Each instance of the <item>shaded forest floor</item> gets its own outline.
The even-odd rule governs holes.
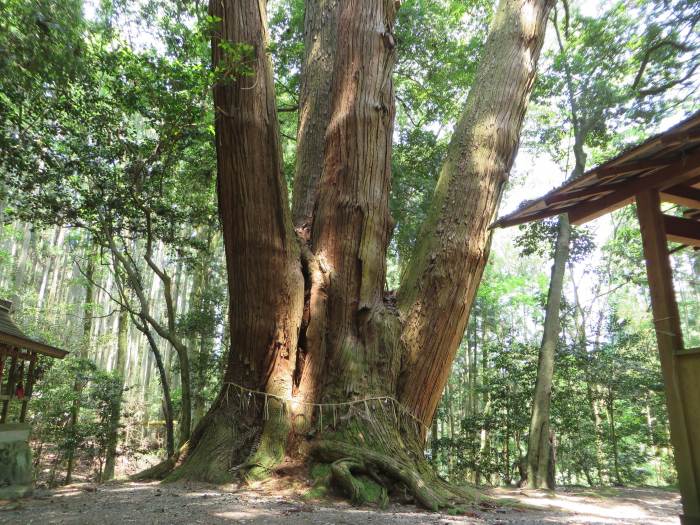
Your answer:
[[[103,485],[76,484],[53,490],[37,489],[33,497],[16,502],[0,502],[0,523],[17,524],[161,524],[281,524],[290,525],[313,524],[415,524],[438,525],[461,524],[488,525],[581,524],[641,524],[650,525],[677,524],[680,510],[679,496],[676,492],[654,489],[621,489],[598,491],[582,489],[562,489],[554,496],[542,492],[513,489],[493,489],[486,493],[497,498],[506,498],[525,504],[528,508],[519,508],[510,504],[496,506],[485,503],[466,509],[466,514],[458,516],[441,513],[429,513],[412,506],[391,504],[386,508],[357,508],[339,500],[312,501],[304,498],[298,487],[265,486],[225,491],[217,487],[188,484],[164,485],[157,483],[114,482]]]

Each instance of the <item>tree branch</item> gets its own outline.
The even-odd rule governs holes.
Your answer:
[[[642,78],[654,52],[664,47],[669,46],[673,47],[677,50],[683,52],[688,52],[692,50],[688,45],[667,39],[664,39],[651,46],[646,50],[638,71],[632,84],[632,88],[633,90],[638,88]]]

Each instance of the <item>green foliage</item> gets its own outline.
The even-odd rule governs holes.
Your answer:
[[[182,226],[215,221],[216,216],[213,199],[214,169],[211,118],[208,90],[211,81],[206,59],[199,54],[205,49],[206,35],[198,25],[193,31],[179,26],[182,38],[199,43],[193,55],[185,55],[178,49],[165,55],[152,48],[134,49],[113,33],[111,18],[87,25],[91,38],[81,42],[80,58],[71,75],[61,78],[60,92],[41,98],[47,105],[40,114],[33,115],[30,133],[21,133],[17,123],[11,133],[17,138],[13,148],[24,151],[25,155],[12,155],[4,165],[11,194],[13,216],[39,224],[58,224],[86,228],[96,236],[142,235],[149,226],[157,238],[180,247],[188,245],[189,236]],[[44,71],[26,81],[35,83],[37,90],[46,89],[43,78],[53,76]],[[22,104],[23,97],[9,92],[10,100],[16,105]]]
[[[558,220],[554,217],[526,224],[519,227],[521,234],[515,239],[515,243],[520,249],[522,255],[527,256],[532,255],[545,256],[553,259],[558,230]],[[594,242],[588,228],[573,227],[571,232],[570,243],[569,262],[580,262],[590,255],[594,248]]]
[[[425,218],[449,139],[449,130],[459,115],[473,79],[493,8],[492,3],[481,0],[458,1],[452,0],[427,1],[423,0],[410,0],[402,3],[396,24],[397,62],[394,76],[397,112],[395,138],[392,159],[392,188],[390,207],[395,223],[394,235],[390,249],[390,258],[399,272],[402,268],[415,242],[419,228]]]
[[[104,460],[111,420],[119,405],[115,401],[122,396],[121,380],[111,373],[100,370],[90,361],[69,357],[64,360],[53,363],[41,376],[35,387],[29,420],[33,426],[34,437],[41,443],[48,443],[55,446],[54,454],[63,459],[70,454],[78,454],[81,460],[93,466],[97,479]],[[71,425],[71,411],[76,402],[80,403],[81,415],[77,425]],[[48,359],[40,365],[39,369],[50,364]],[[75,383],[80,385],[79,390],[74,387]]]

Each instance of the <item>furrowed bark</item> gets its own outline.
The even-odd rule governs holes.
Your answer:
[[[328,279],[327,268],[315,256],[309,246],[314,213],[318,197],[319,184],[323,170],[326,132],[329,124],[331,108],[331,87],[337,42],[338,0],[306,0],[305,5],[304,38],[305,53],[300,96],[296,159],[296,169],[293,192],[292,211],[294,225],[304,245],[302,249],[302,259],[306,284],[305,309],[294,383],[294,399],[301,402],[297,407],[302,414],[296,417],[297,424],[308,424],[313,416],[309,403],[316,401],[320,394],[322,378],[325,364]]]
[[[285,440],[292,433],[303,457],[331,464],[329,477],[355,501],[365,501],[364,482],[378,483],[385,491],[405,488],[427,508],[440,508],[470,497],[440,481],[424,459],[420,424],[396,402],[403,350],[400,312],[384,302],[385,258],[392,227],[388,202],[389,196],[394,99],[391,77],[395,54],[392,30],[398,2],[391,0],[347,0],[314,4],[307,16],[307,46],[326,38],[338,44],[321,58],[308,48],[304,74],[317,77],[305,81],[300,118],[314,120],[300,125],[294,220],[302,241],[298,243],[286,202],[270,66],[264,54],[266,35],[264,2],[249,0],[211,0],[210,14],[221,19],[221,30],[213,39],[214,64],[230,74],[215,87],[219,201],[229,273],[231,348],[225,380],[290,400],[288,406],[274,402],[271,417],[265,421],[260,410],[239,403],[239,391],[224,386],[213,406],[192,434],[184,462],[169,479],[192,478],[218,482],[230,480],[238,471],[265,472],[293,450]],[[485,202],[494,210],[505,172],[512,161],[535,60],[521,55],[539,51],[544,14],[532,7],[523,22],[512,12],[525,1],[503,1],[512,10],[497,18],[499,41],[490,45],[490,61],[482,75],[482,85],[499,71],[504,86],[489,98],[483,85],[479,96],[490,104],[481,112],[473,99],[461,128],[465,151],[476,149],[478,155],[460,166],[460,147],[453,146],[453,161],[443,182],[444,194],[454,200],[453,179],[467,165],[470,176],[487,178]],[[467,123],[471,119],[504,119],[505,136],[488,127],[474,131]],[[481,191],[479,181],[471,180],[456,189]],[[508,39],[520,44],[510,55],[500,50]],[[315,25],[324,13],[335,20],[330,27]],[[437,388],[424,380],[411,386],[417,390]],[[330,93],[326,118],[322,105],[324,93]],[[486,235],[487,220],[482,229],[459,231]],[[438,284],[453,286],[452,276]],[[290,408],[292,418],[285,417],[283,406]],[[511,89],[509,74],[519,79]],[[260,394],[244,398],[260,401]],[[510,68],[499,64],[509,58]],[[312,407],[302,402],[324,403]]]
[[[297,153],[292,208],[293,221],[296,228],[311,227],[318,191],[318,186],[323,169],[325,136],[330,117],[330,89],[337,42],[337,28],[338,0],[306,0],[305,5],[304,36],[305,55],[302,73],[302,79],[299,108],[299,123],[297,137]]]
[[[299,257],[299,248],[288,209],[286,185],[283,174],[271,63],[267,54],[268,36],[265,0],[211,0],[210,15],[222,19],[212,38],[212,63],[225,73],[214,87],[216,142],[218,169],[217,186],[229,280],[231,347],[224,381],[287,398],[291,396],[298,335],[303,307],[304,285]],[[232,466],[250,453],[245,466],[253,467],[248,474],[255,476],[258,470],[265,471],[283,458],[290,422],[278,403],[273,405],[269,418],[263,423],[259,406],[243,412],[228,405],[229,395],[236,397],[237,391],[225,383],[218,399],[193,434],[188,455],[175,478],[190,477],[221,482],[233,477]],[[245,432],[244,443],[236,440]]]
[[[395,54],[392,30],[395,14],[395,3],[383,0],[349,0],[342,3],[338,15],[338,44],[333,74],[330,122],[327,130],[324,161],[312,234],[312,245],[315,256],[328,275],[327,306],[327,357],[325,397],[344,401],[355,395],[380,392],[389,387],[385,377],[379,381],[375,367],[379,352],[377,331],[383,311],[383,292],[386,269],[385,257],[391,226],[388,203],[391,174],[391,150],[394,108],[393,89],[391,77]]]
[[[333,74],[330,124],[326,136],[323,172],[319,186],[311,239],[312,256],[307,265],[311,283],[309,318],[305,342],[309,352],[303,368],[314,367],[309,343],[321,339],[322,348],[320,354],[323,383],[318,401],[325,403],[359,403],[325,408],[319,407],[314,415],[317,432],[309,451],[315,460],[330,464],[330,481],[356,503],[368,501],[372,492],[366,486],[378,483],[382,501],[390,489],[405,487],[423,506],[434,509],[449,505],[456,498],[468,499],[440,482],[425,460],[417,424],[397,406],[381,395],[395,398],[401,358],[400,325],[397,312],[384,304],[385,256],[392,225],[388,207],[394,103],[391,76],[394,59],[393,23],[397,4],[383,0],[349,0],[342,3],[338,15],[338,44]]]
[[[426,425],[430,424],[449,374],[488,255],[491,233],[489,229],[517,150],[521,126],[534,80],[537,62],[543,41],[548,13],[554,0],[500,0],[465,109],[453,135],[434,195],[432,206],[398,293],[398,304],[404,323],[402,338],[407,347],[400,385],[400,398]]]

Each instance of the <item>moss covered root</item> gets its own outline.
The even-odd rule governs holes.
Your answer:
[[[329,463],[333,481],[354,503],[364,503],[367,499],[366,485],[358,474],[368,477],[374,482],[382,486],[384,493],[397,485],[403,485],[413,496],[418,503],[429,510],[449,509],[460,503],[473,502],[475,498],[473,493],[449,485],[438,478],[429,467],[424,468],[412,462],[368,449],[349,445],[345,443],[328,440],[324,440],[313,444],[312,453],[317,460]]]

